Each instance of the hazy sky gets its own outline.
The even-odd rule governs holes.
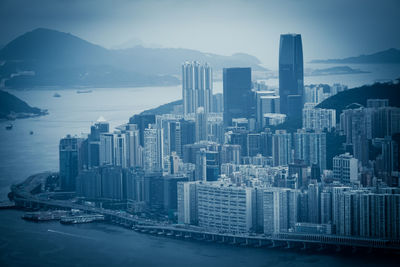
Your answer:
[[[133,39],[139,39],[146,44],[155,44],[165,47],[173,47],[190,48],[213,53],[228,55],[238,52],[244,52],[256,56],[268,67],[276,68],[278,59],[279,37],[281,33],[293,32],[302,34],[305,61],[317,58],[335,58],[370,53],[393,47],[400,48],[400,0],[256,0],[252,1],[238,0],[185,0],[121,0],[117,1],[95,0],[0,0],[0,44],[5,44],[22,33],[40,27],[44,27],[72,33],[91,42],[107,47],[117,46]]]

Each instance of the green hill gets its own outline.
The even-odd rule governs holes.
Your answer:
[[[43,115],[47,114],[47,110],[42,110],[38,108],[29,106],[28,104],[15,96],[7,92],[0,90],[0,119],[15,118],[23,118]]]
[[[317,104],[317,108],[334,109],[336,110],[336,117],[338,121],[340,113],[350,105],[355,103],[366,107],[367,99],[389,99],[389,106],[400,107],[400,79],[395,83],[387,82],[389,83],[376,83],[372,85],[367,85],[347,90],[339,93],[325,100],[318,105]]]

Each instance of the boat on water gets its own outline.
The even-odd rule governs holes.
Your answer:
[[[56,210],[52,211],[47,211],[29,212],[25,213],[22,217],[23,219],[31,221],[35,221],[38,222],[43,221],[60,220],[60,218],[67,215],[68,213],[67,211],[61,210]]]
[[[104,215],[98,214],[85,214],[83,215],[79,215],[65,216],[61,217],[60,222],[60,223],[65,224],[73,224],[88,223],[98,221],[104,221]]]
[[[90,93],[93,91],[91,90],[77,90],[77,93],[80,94],[86,93]]]
[[[54,93],[53,96],[54,97],[58,98],[62,96],[58,93]]]
[[[9,124],[8,125],[7,124],[5,128],[7,129],[5,130],[12,130],[13,126],[13,124]]]

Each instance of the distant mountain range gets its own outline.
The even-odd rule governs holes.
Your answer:
[[[0,49],[0,81],[3,80],[6,87],[17,88],[44,86],[68,87],[75,86],[91,86],[108,87],[131,86],[171,85],[179,83],[182,62],[196,60],[202,62],[208,62],[216,71],[220,71],[223,67],[251,67],[255,70],[265,70],[260,65],[260,61],[255,57],[245,54],[238,53],[231,56],[224,56],[187,49],[175,48],[149,48],[138,46],[128,49],[112,50],[93,44],[71,34],[48,29],[39,28],[18,37]]]
[[[313,60],[309,63],[324,63],[347,64],[366,64],[389,63],[394,63],[399,64],[400,62],[400,50],[395,48],[390,48],[392,49],[389,49],[372,54],[366,55],[362,55],[354,57],[350,57],[341,59],[335,59],[317,60]]]
[[[29,106],[28,104],[15,96],[5,91],[0,90],[0,119],[11,119],[22,118],[33,117],[47,114],[47,110],[42,110],[38,108]]]

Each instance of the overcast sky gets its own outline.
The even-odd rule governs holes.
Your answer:
[[[206,52],[228,55],[238,52],[243,52],[256,56],[268,67],[276,68],[278,59],[279,37],[281,33],[293,32],[302,34],[305,61],[317,58],[337,58],[375,52],[392,47],[400,48],[400,0],[255,0],[251,1],[239,0],[185,0],[121,0],[117,1],[95,0],[0,0],[0,44],[4,45],[17,36],[38,27],[50,28],[71,33],[89,41],[109,48],[117,46],[138,38],[146,44],[154,44],[165,47],[176,47],[196,49]]]

